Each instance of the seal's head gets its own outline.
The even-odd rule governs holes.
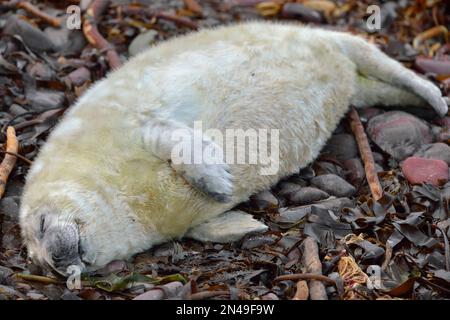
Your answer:
[[[22,235],[27,247],[29,256],[32,261],[37,264],[54,270],[63,275],[67,275],[67,269],[71,266],[76,266],[83,270],[91,264],[87,258],[80,234],[80,221],[75,219],[73,214],[61,214],[60,209],[46,205],[33,209],[22,207],[21,215]]]
[[[48,207],[42,207],[35,210],[36,212],[30,215],[22,215],[28,219],[32,219],[34,222],[23,223],[22,234],[28,249],[28,256],[37,264],[49,267],[65,276],[69,266],[76,266],[83,270],[91,264],[86,258],[80,235],[80,223],[72,219],[69,214],[66,218]]]
[[[33,186],[29,185],[22,200],[20,219],[23,240],[28,250],[28,255],[33,262],[44,267],[50,268],[65,276],[70,273],[68,267],[76,266],[83,272],[99,269],[111,261],[117,259],[128,259],[132,254],[142,251],[155,244],[153,233],[145,229],[132,215],[128,208],[118,199],[113,200],[100,195],[97,191],[90,191],[88,186],[79,187],[74,184],[65,182],[64,186],[48,185]],[[52,190],[43,193],[42,190]]]

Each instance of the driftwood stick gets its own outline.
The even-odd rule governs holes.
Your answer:
[[[108,63],[111,69],[116,69],[122,65],[118,54],[114,48],[100,33],[97,27],[97,23],[100,17],[104,11],[108,8],[110,0],[94,0],[89,7],[86,12],[84,16],[83,27],[83,31],[85,36],[89,43],[101,51],[106,51],[106,55]]]
[[[303,251],[302,260],[303,264],[306,268],[307,273],[310,273],[319,276],[320,281],[316,280],[310,280],[308,284],[309,284],[309,292],[311,300],[329,300],[326,292],[325,286],[322,281],[327,281],[327,283],[335,285],[335,281],[329,278],[322,275],[322,265],[319,256],[319,250],[317,242],[311,237],[307,237],[303,243]]]
[[[229,296],[231,292],[227,291],[200,291],[202,292],[198,292],[191,294],[190,299],[193,300],[202,300],[218,296]]]
[[[334,280],[328,277],[321,274],[311,273],[301,273],[297,274],[293,274],[283,275],[277,277],[273,280],[274,282],[283,281],[289,280],[294,281],[310,280],[321,281],[331,285],[335,285],[336,283]]]
[[[6,153],[4,158],[0,165],[0,197],[1,199],[5,191],[7,180],[15,165],[17,160],[17,157],[13,155],[18,153],[18,146],[19,146],[14,127],[10,126],[7,129]]]
[[[173,15],[167,13],[159,12],[155,12],[146,8],[134,6],[129,5],[129,6],[119,6],[119,10],[125,14],[132,15],[141,15],[149,17],[154,17],[157,19],[165,20],[173,22],[176,24],[187,27],[194,30],[198,30],[198,25],[194,22],[186,18]]]
[[[62,19],[48,15],[48,14],[40,10],[39,8],[27,1],[19,1],[16,5],[17,8],[23,9],[33,15],[53,26],[56,27],[60,27],[62,23]]]
[[[293,300],[308,300],[309,294],[309,289],[306,281],[305,280],[301,280],[297,282],[297,286],[296,292],[293,298]]]
[[[14,156],[23,161],[29,165],[32,165],[33,163],[32,161],[25,157],[19,154],[14,152],[4,151],[5,150],[0,150],[0,154],[1,153],[9,155]]]
[[[358,145],[359,150],[364,164],[365,172],[369,187],[373,197],[376,201],[380,199],[383,195],[383,191],[378,178],[375,168],[375,164],[370,146],[362,124],[358,114],[354,107],[352,107],[349,113],[348,117],[350,124],[352,130]]]

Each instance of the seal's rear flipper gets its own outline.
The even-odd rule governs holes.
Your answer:
[[[189,230],[185,236],[200,241],[204,242],[208,241],[221,243],[225,243],[237,241],[249,233],[259,233],[267,231],[268,227],[264,224],[254,219],[251,215],[241,211],[229,211],[218,216]]]
[[[358,73],[370,78],[374,78],[380,81],[410,92],[416,95],[428,103],[435,111],[438,115],[442,117],[446,115],[448,111],[447,101],[442,97],[440,89],[432,83],[422,78],[382,52],[377,47],[358,37],[343,33],[334,34],[343,53],[356,64]],[[411,101],[410,97],[405,97],[406,101]],[[373,87],[377,90],[381,89]]]

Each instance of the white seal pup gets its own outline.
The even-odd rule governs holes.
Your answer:
[[[96,84],[69,110],[49,137],[28,174],[21,206],[20,220],[23,236],[29,255],[35,262],[52,268],[65,275],[68,266],[76,265],[85,270],[96,269],[115,259],[127,259],[134,254],[171,239],[187,236],[203,241],[227,242],[237,240],[247,233],[264,231],[268,228],[250,215],[229,210],[255,193],[268,188],[312,162],[350,106],[365,107],[381,104],[388,106],[430,106],[441,116],[447,113],[447,105],[438,88],[390,58],[362,39],[348,34],[285,24],[259,23],[254,22],[205,30],[162,43],[140,54]],[[271,130],[275,133],[266,139],[270,149],[269,162],[236,164],[223,161],[231,153],[205,133],[208,128],[224,132],[228,129],[251,130]],[[189,140],[200,137],[200,152],[210,150],[214,161],[194,163],[172,161],[173,155],[181,140],[174,139],[174,133]],[[248,157],[261,150],[254,147],[244,149]],[[202,132],[194,123],[202,124]]]

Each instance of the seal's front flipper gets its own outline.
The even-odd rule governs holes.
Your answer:
[[[254,219],[251,215],[241,211],[228,211],[214,218],[191,229],[187,232],[186,237],[192,238],[196,240],[204,242],[208,241],[222,243],[227,243],[237,241],[249,233],[261,233],[267,231],[268,227],[264,224]]]
[[[222,148],[204,134],[193,129],[180,122],[166,119],[158,120],[154,119],[148,125],[144,126],[141,132],[141,139],[145,149],[149,150],[152,154],[164,161],[171,161],[172,168],[188,183],[202,193],[220,202],[231,202],[233,191],[233,178],[230,172],[230,168],[224,161],[224,154]],[[192,145],[194,149],[192,154]]]

